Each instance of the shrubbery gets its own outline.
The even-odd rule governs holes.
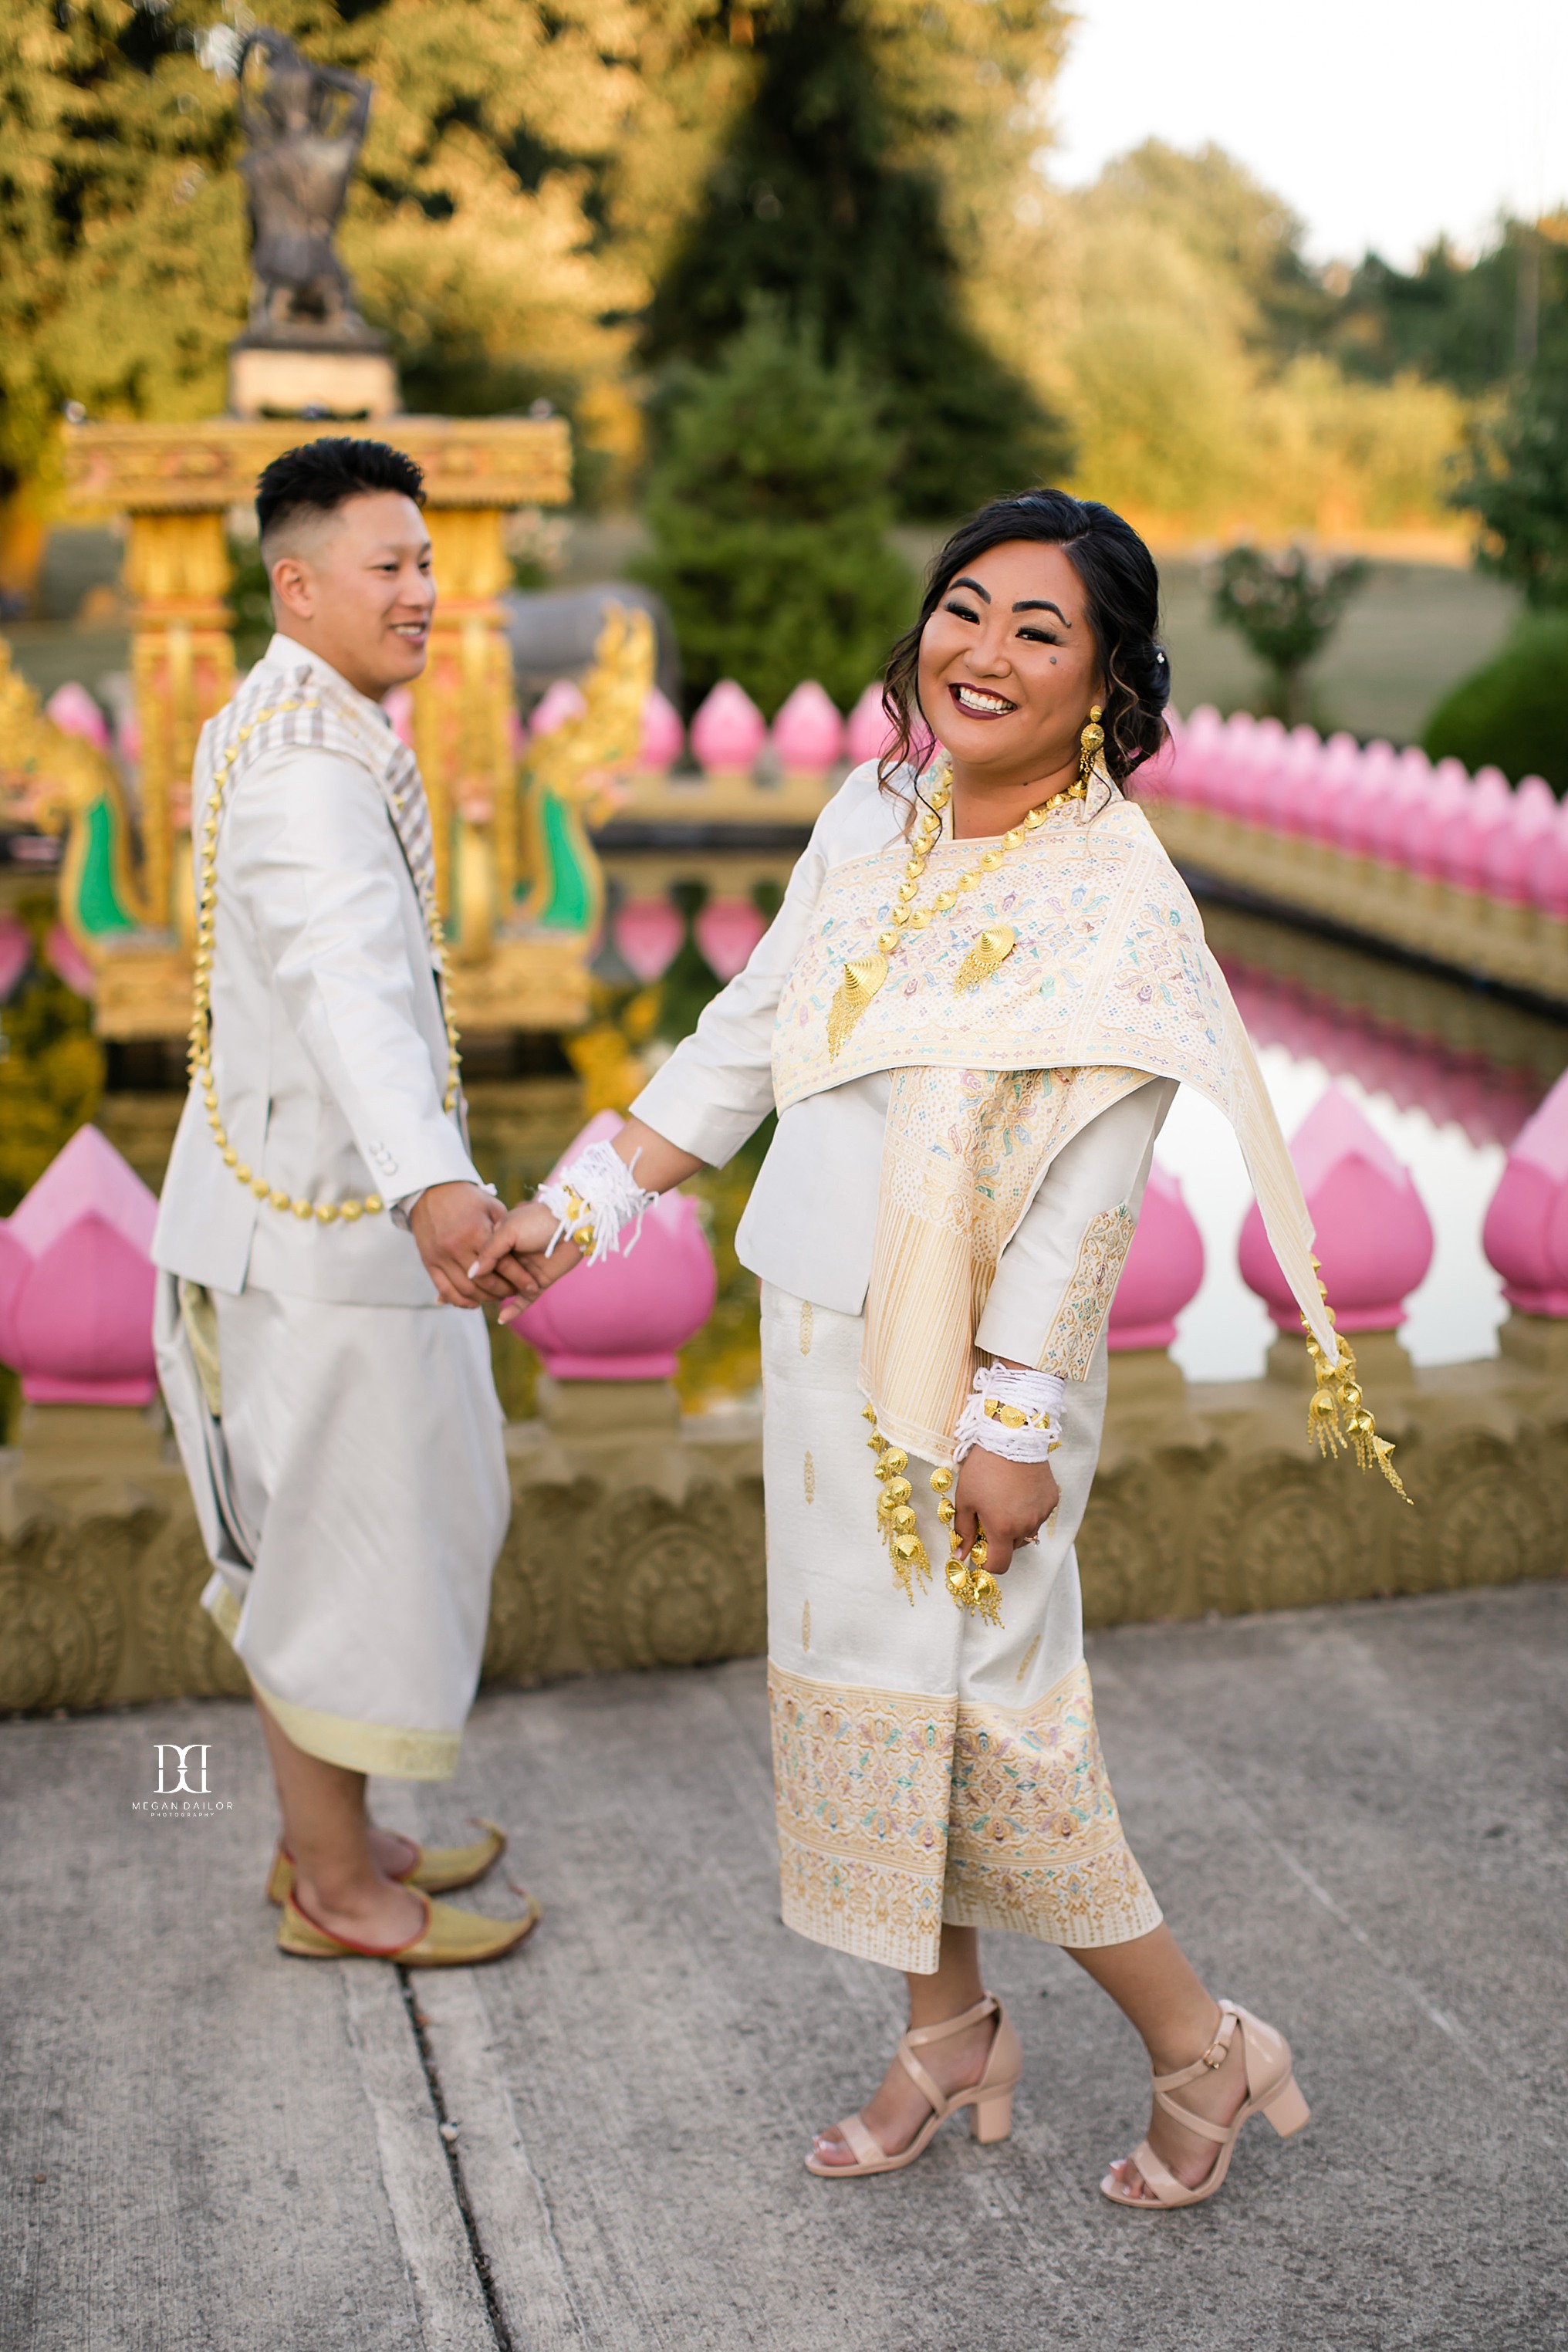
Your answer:
[[[775,312],[763,310],[726,348],[712,369],[689,372],[676,385],[668,413],[666,451],[652,474],[646,509],[654,549],[637,570],[668,603],[679,635],[690,697],[697,701],[722,677],[736,678],[770,716],[801,680],[815,677],[843,708],[880,671],[892,639],[913,617],[916,602],[912,576],[887,541],[896,445],[881,431],[872,401],[847,363],[830,369]]]
[[[1568,611],[1554,611],[1528,617],[1495,659],[1464,681],[1438,705],[1427,723],[1423,744],[1431,758],[1456,757],[1472,770],[1485,764],[1496,765],[1515,783],[1526,774],[1540,774],[1560,796],[1568,792]]]

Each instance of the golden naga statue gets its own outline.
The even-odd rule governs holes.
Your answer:
[[[583,711],[524,747],[521,765],[508,759],[499,792],[479,795],[432,790],[433,811],[446,834],[445,911],[452,941],[457,1015],[465,1028],[574,1027],[587,1013],[587,967],[603,918],[603,875],[584,826],[591,814],[610,809],[639,754],[643,708],[654,679],[655,634],[646,612],[608,605],[591,670],[582,683]],[[90,742],[52,724],[0,639],[0,816],[67,839],[58,886],[60,919],[97,976],[96,1026],[105,1037],[179,1036],[189,1014],[188,796],[169,790],[145,813],[163,833],[156,845],[133,827],[114,761]],[[155,920],[149,874],[169,876],[168,913]]]

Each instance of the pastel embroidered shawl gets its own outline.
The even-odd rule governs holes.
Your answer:
[[[1102,782],[1099,793],[1038,829],[925,929],[907,930],[884,983],[832,1059],[826,1018],[847,960],[868,953],[889,919],[909,853],[900,843],[833,868],[780,998],[772,1054],[777,1108],[877,1070],[893,1071],[860,1381],[885,1434],[926,1460],[951,1461],[951,1433],[977,1362],[973,1339],[999,1258],[1057,1153],[1100,1110],[1152,1076],[1193,1086],[1223,1110],[1236,1130],[1277,1259],[1330,1364],[1338,1353],[1312,1265],[1311,1220],[1249,1042],[1192,898],[1144,815]],[[955,994],[952,981],[982,929],[1005,924],[1017,935],[1014,951],[976,988]],[[930,854],[919,905],[975,865],[978,844],[943,840]],[[1105,1307],[1131,1232],[1106,1236]]]

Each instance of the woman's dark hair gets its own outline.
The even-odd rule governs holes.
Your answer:
[[[1103,718],[1105,766],[1118,786],[1160,750],[1168,733],[1163,713],[1172,690],[1169,659],[1156,640],[1159,593],[1158,572],[1147,545],[1123,519],[1104,505],[1044,488],[991,502],[963,523],[932,562],[918,621],[895,645],[885,673],[882,704],[896,734],[879,763],[879,781],[886,789],[894,772],[907,762],[918,771],[930,762],[935,736],[919,700],[918,665],[922,631],[953,578],[992,548],[1008,541],[1032,541],[1061,547],[1081,582],[1107,689]]]

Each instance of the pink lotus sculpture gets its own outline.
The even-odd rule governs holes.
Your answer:
[[[571,680],[557,679],[549,686],[531,713],[529,723],[530,733],[536,738],[547,735],[556,730],[569,720],[582,716],[587,706],[580,688]]]
[[[1425,1279],[1434,1250],[1430,1222],[1408,1171],[1340,1087],[1332,1086],[1309,1115],[1290,1145],[1315,1230],[1321,1276],[1340,1326],[1348,1332],[1395,1329],[1405,1319],[1405,1298]],[[1287,1332],[1300,1329],[1300,1311],[1266,1239],[1260,1213],[1254,1202],[1242,1227],[1237,1257],[1244,1280],[1264,1301],[1278,1328]]]
[[[775,716],[771,738],[785,780],[820,783],[843,755],[846,733],[844,720],[825,688],[810,679],[795,688]]]
[[[1560,804],[1551,830],[1542,834],[1529,877],[1529,892],[1531,902],[1544,913],[1557,920],[1568,920],[1568,800]]]
[[[626,963],[644,986],[659,979],[680,950],[685,929],[678,910],[667,898],[628,899],[616,912],[612,927],[615,943]]]
[[[710,780],[748,781],[767,737],[767,728],[758,707],[736,682],[724,679],[715,686],[695,714],[690,726],[690,745],[696,760]]]
[[[1513,1307],[1527,1314],[1556,1318],[1568,1317],[1568,1074],[1563,1074],[1518,1134],[1483,1224],[1483,1248],[1489,1262],[1503,1278],[1504,1296]]]
[[[1481,862],[1483,888],[1502,903],[1519,906],[1529,904],[1531,874],[1537,858],[1556,824],[1559,805],[1549,785],[1540,777],[1527,776],[1519,784],[1506,822],[1499,824],[1487,838]]]
[[[408,748],[414,749],[414,698],[411,688],[406,686],[396,686],[384,698],[383,707],[399,741]]]
[[[866,687],[850,713],[846,729],[846,751],[852,766],[879,759],[893,740],[894,730],[882,708],[882,687],[879,680]]]
[[[24,1397],[30,1402],[146,1406],[157,1391],[152,1336],[155,1273],[149,1255],[158,1205],[153,1193],[97,1129],[80,1128],[0,1228],[0,1358],[21,1373]]]
[[[62,924],[57,923],[51,926],[45,943],[45,957],[57,976],[79,997],[90,1001],[97,990],[97,974],[81,950]]]
[[[680,756],[685,745],[685,731],[678,711],[657,686],[650,689],[642,710],[639,765],[643,773],[659,776],[666,775]]]
[[[694,934],[703,958],[720,980],[726,982],[742,968],[768,926],[760,911],[749,899],[720,898],[707,901],[695,919]]]
[[[72,681],[63,685],[51,695],[44,706],[46,717],[63,732],[81,738],[105,752],[111,747],[109,723],[94,697],[81,684]]]
[[[1175,1317],[1196,1296],[1204,1276],[1205,1255],[1200,1233],[1184,1202],[1180,1182],[1156,1163],[1152,1169],[1136,1232],[1113,1298],[1109,1320],[1108,1347],[1111,1352],[1169,1348],[1176,1337]]]
[[[32,953],[32,938],[28,929],[14,913],[0,913],[0,1003],[8,1001],[29,966]]]
[[[670,1191],[647,1212],[630,1253],[610,1257],[598,1265],[577,1267],[507,1327],[536,1348],[550,1376],[560,1381],[658,1381],[673,1377],[679,1350],[708,1320],[717,1295],[717,1273],[694,1199]],[[588,1124],[563,1156],[562,1167],[592,1142],[614,1138],[623,1123],[617,1113],[603,1112]]]

